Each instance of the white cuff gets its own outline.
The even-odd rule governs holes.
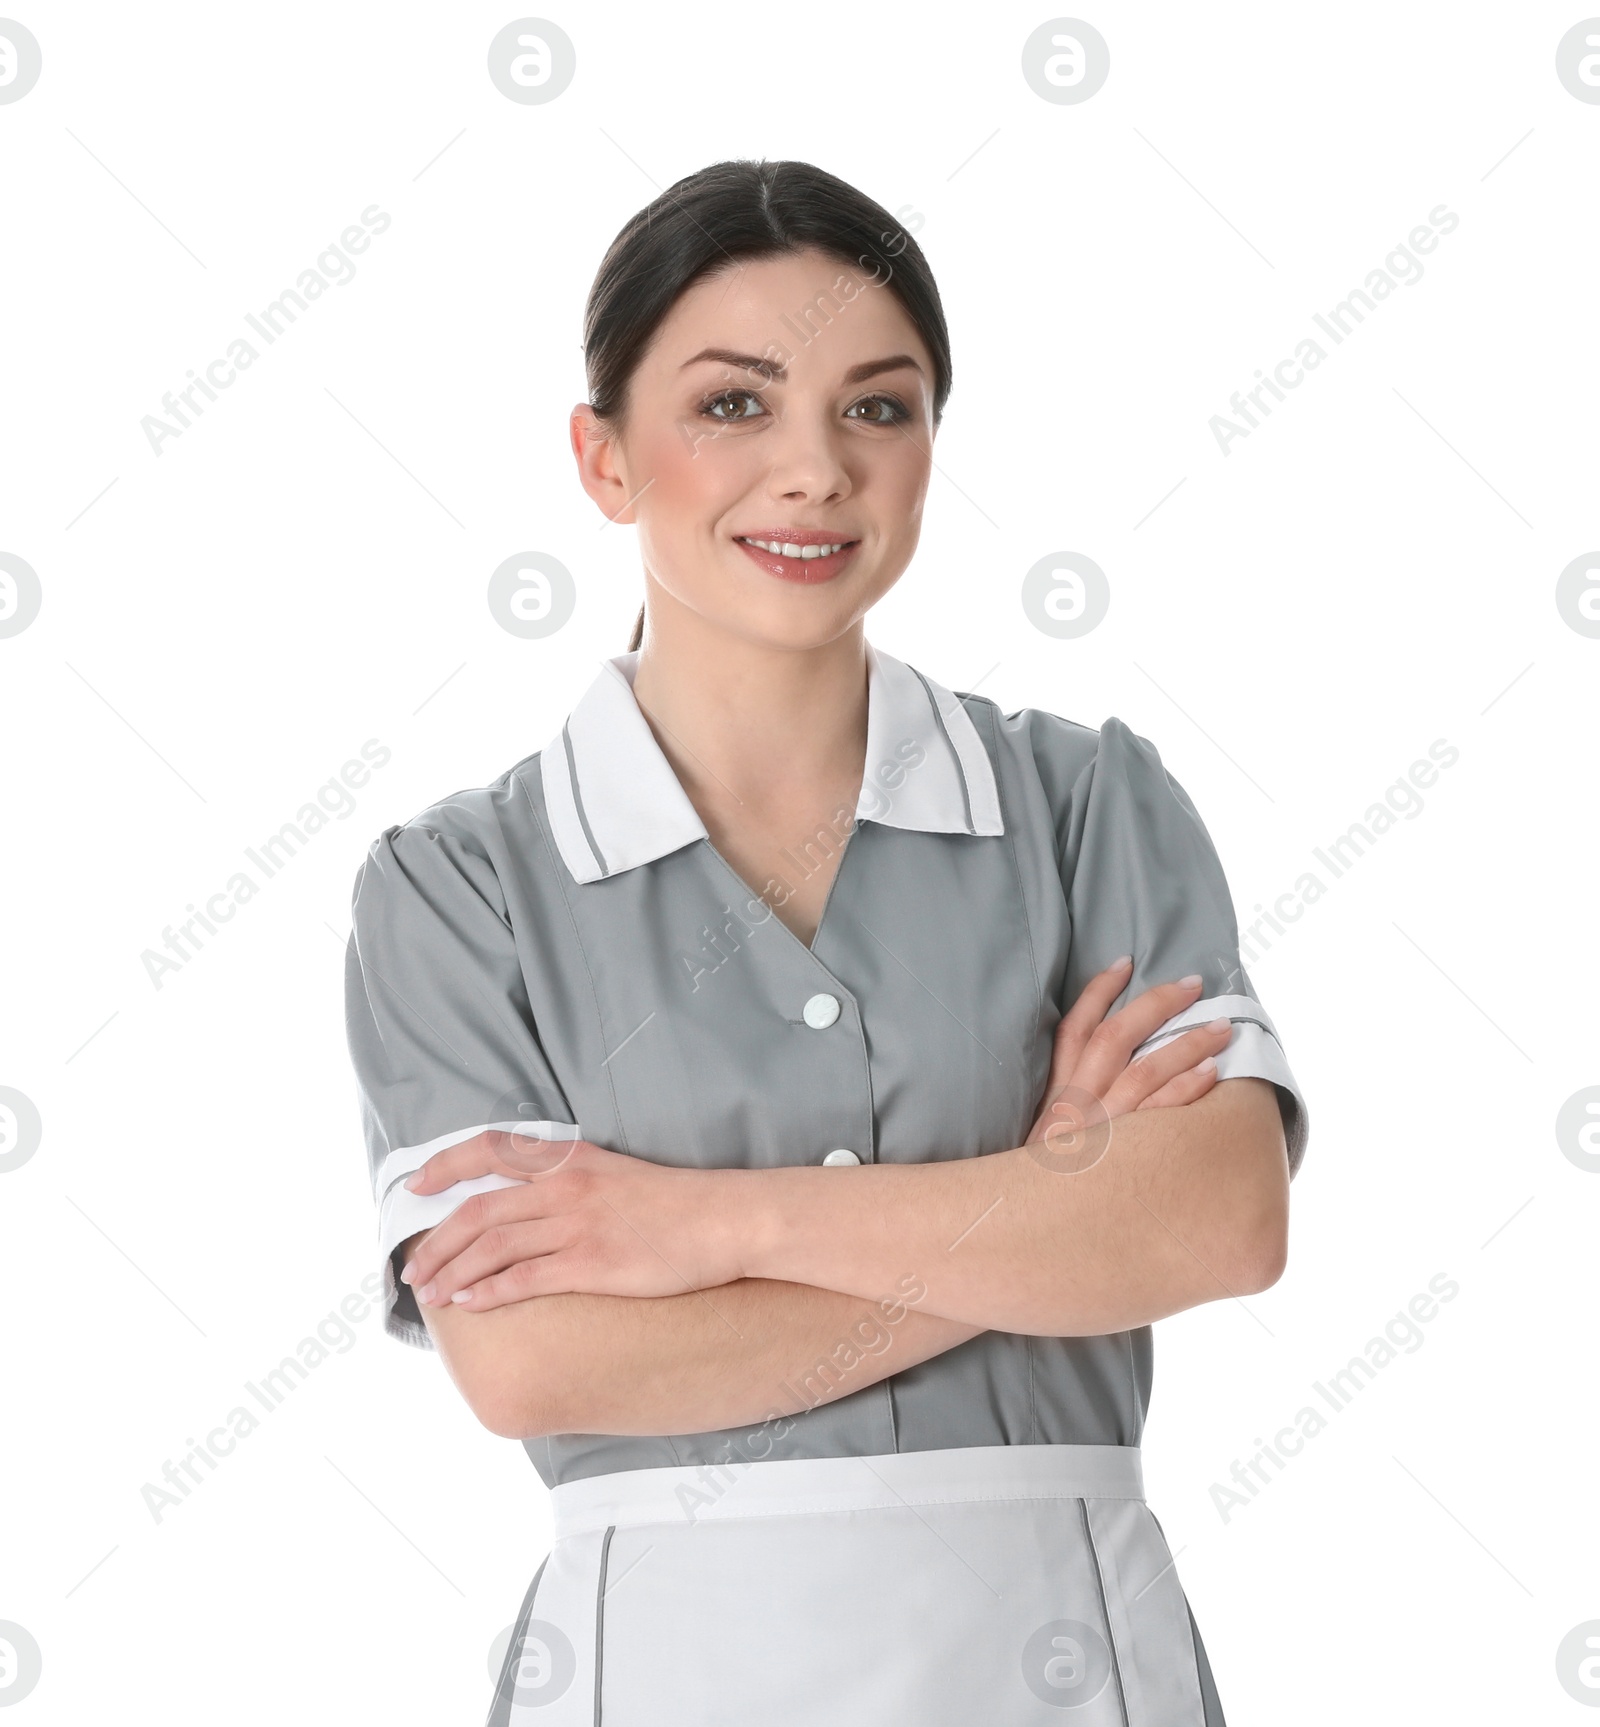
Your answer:
[[[379,1248],[385,1287],[385,1332],[414,1345],[432,1349],[432,1340],[420,1318],[410,1287],[399,1283],[394,1250],[405,1240],[444,1221],[467,1199],[479,1193],[520,1184],[517,1178],[494,1173],[454,1183],[436,1194],[415,1195],[403,1185],[405,1179],[439,1151],[492,1129],[534,1138],[568,1143],[583,1137],[578,1124],[518,1121],[480,1125],[453,1131],[418,1146],[397,1148],[384,1159],[376,1182],[379,1216]]]
[[[388,1189],[420,1167],[437,1152],[491,1130],[556,1141],[570,1141],[583,1137],[577,1124],[548,1121],[517,1120],[509,1122],[486,1123],[450,1131],[418,1145],[395,1148],[388,1153],[379,1169],[373,1184],[375,1197],[381,1202]]]
[[[1134,1059],[1144,1056],[1184,1032],[1222,1016],[1234,1022],[1231,1041],[1216,1058],[1218,1078],[1261,1077],[1278,1087],[1291,1180],[1301,1164],[1308,1139],[1309,1121],[1303,1094],[1291,1071],[1274,1024],[1260,1002],[1249,996],[1231,995],[1201,999],[1167,1021],[1137,1048]]]

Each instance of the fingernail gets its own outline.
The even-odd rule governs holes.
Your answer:
[[[415,1191],[422,1179],[422,1170],[414,1172],[404,1180],[403,1184],[408,1190]]]
[[[452,1303],[464,1303],[470,1300],[472,1296],[473,1291],[469,1288],[456,1291],[451,1298]]]
[[[1216,1063],[1214,1057],[1208,1057],[1196,1065],[1196,1071],[1200,1073],[1208,1074],[1216,1069]]]
[[[1201,974],[1190,974],[1178,980],[1181,986],[1192,987],[1200,985],[1203,980]]]
[[[435,1288],[435,1283],[431,1281],[416,1292],[419,1302],[432,1304]]]
[[[1132,962],[1132,955],[1125,954],[1112,961],[1109,969],[1116,970],[1131,966]]]
[[[406,1265],[400,1273],[400,1280],[404,1283],[408,1284],[412,1283],[415,1274],[413,1265]]]
[[[1226,1018],[1218,1018],[1206,1023],[1206,1029],[1215,1032],[1231,1029],[1231,1021]]]

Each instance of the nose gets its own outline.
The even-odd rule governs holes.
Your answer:
[[[768,495],[776,501],[822,503],[842,500],[850,495],[854,487],[845,457],[843,428],[835,428],[824,412],[797,411],[793,406],[764,441],[771,458],[768,481]]]

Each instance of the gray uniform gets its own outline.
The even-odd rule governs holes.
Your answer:
[[[1112,717],[1098,731],[1033,708],[1005,714],[988,698],[957,694],[870,645],[867,761],[860,801],[779,865],[791,887],[845,846],[811,947],[799,940],[719,855],[631,695],[637,653],[609,659],[554,739],[489,785],[447,798],[376,838],[355,884],[346,1013],[380,1225],[389,1332],[431,1348],[393,1250],[499,1176],[419,1199],[400,1184],[436,1150],[495,1126],[575,1138],[672,1166],[743,1168],[964,1158],[1018,1146],[1037,1114],[1058,1022],[1092,975],[1126,951],[1136,964],[1119,1006],[1153,984],[1200,972],[1202,997],[1149,1038],[1146,1049],[1219,1015],[1235,1026],[1218,1075],[1266,1077],[1277,1088],[1293,1175],[1307,1145],[1308,1113],[1276,1032],[1241,965],[1231,894],[1204,823],[1151,744]],[[1108,1447],[1137,1459],[1152,1377],[1149,1327],[1108,1336],[1055,1338],[989,1332],[868,1388],[833,1397],[849,1366],[848,1342],[790,1380],[812,1408],[763,1429],[764,1451],[747,1428],[651,1437],[568,1434],[524,1442],[557,1507],[558,1544],[547,1565],[571,1585],[556,1604],[538,1579],[524,1605],[492,1720],[552,1723],[584,1705],[613,1724],[790,1719],[761,1688],[773,1651],[734,1674],[726,1622],[704,1656],[724,1678],[722,1714],[641,1676],[664,1668],[641,1631],[619,1643],[604,1580],[629,1530],[653,1530],[648,1568],[663,1580],[649,1625],[683,1597],[710,1542],[675,1547],[649,1517],[663,1490],[737,1472],[738,1487],[682,1522],[700,1538],[765,1493],[836,1492],[841,1473],[938,1470],[934,1494],[963,1496],[975,1470],[1060,1467],[1045,1498],[1069,1512],[1053,1554],[1092,1554],[1095,1577],[1057,1615],[1072,1630],[1024,1655],[1035,1626],[1018,1598],[1016,1661],[994,1651],[1017,1698],[989,1688],[996,1721],[1059,1720],[1058,1681],[1082,1724],[1221,1723],[1202,1646],[1170,1567],[1167,1607],[1186,1631],[1181,1650],[1148,1651],[1142,1688],[1133,1625],[1107,1593],[1107,1568],[1157,1566],[1165,1550],[1141,1496],[1125,1551],[1089,1518]],[[851,1537],[816,1546],[810,1572],[776,1535],[807,1521],[752,1513],[771,1567],[797,1584],[796,1615],[822,1595],[859,1600]],[[902,1715],[922,1727],[980,1720],[929,1650],[941,1641],[923,1603],[905,1623],[932,1691]],[[845,1687],[812,1689],[795,1718],[890,1727],[903,1717]],[[810,1671],[833,1660],[840,1629],[814,1619]],[[577,1500],[611,1508],[602,1533],[569,1521]],[[991,1532],[964,1538],[975,1549],[1018,1555],[1017,1540]],[[1097,1676],[1092,1636],[1111,1647],[1110,1674]],[[658,1632],[681,1649],[700,1618]],[[927,1485],[922,1476],[895,1490],[903,1507]],[[1140,1712],[1169,1680],[1176,1702]]]

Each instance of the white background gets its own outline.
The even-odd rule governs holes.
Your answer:
[[[1112,71],[1091,101],[1047,104],[1022,79],[1020,48],[1047,8],[559,6],[578,73],[548,106],[510,103],[486,76],[487,43],[518,11],[480,6],[65,7],[15,2],[44,51],[38,87],[0,112],[4,253],[0,546],[39,572],[43,610],[0,650],[5,801],[0,1076],[42,1112],[41,1151],[0,1181],[0,1297],[6,1302],[0,1614],[38,1639],[45,1673],[17,1722],[479,1722],[491,1640],[510,1623],[550,1538],[545,1493],[521,1448],[479,1429],[436,1358],[384,1338],[373,1316],[179,1506],[155,1520],[140,1493],[374,1270],[373,1212],[342,1023],[341,971],[353,874],[377,831],[539,749],[630,627],[641,587],[631,529],[602,527],[566,451],[585,292],[611,235],[662,187],[726,156],[810,159],[919,226],[951,323],[956,371],[920,555],[867,625],[871,639],[947,684],[1098,725],[1115,714],[1156,744],[1214,835],[1246,924],[1442,738],[1461,752],[1430,792],[1249,968],[1311,1105],[1287,1274],[1271,1291],[1161,1324],[1146,1479],[1213,1659],[1230,1725],[1585,1720],[1555,1678],[1559,1640],[1600,1611],[1593,1484],[1596,1176],[1561,1155],[1555,1114],[1596,1072],[1595,641],[1567,627],[1554,602],[1559,570],[1597,545],[1594,203],[1600,116],[1557,81],[1555,44],[1585,13],[1547,4],[1224,8],[1094,3]],[[325,295],[192,427],[153,455],[140,425],[374,202],[393,217],[349,284]],[[393,759],[184,969],[154,988],[140,958],[373,737]],[[1402,288],[1225,457],[1207,426],[1443,202],[1460,222]],[[1211,1491],[1442,1271],[1460,1292],[1267,1488],[1224,1521]],[[516,640],[488,612],[488,573],[522,549],[558,556],[578,580],[577,615],[550,640]],[[1093,557],[1111,582],[1110,616],[1083,640],[1050,640],[1021,611],[1023,572],[1058,549]]]

